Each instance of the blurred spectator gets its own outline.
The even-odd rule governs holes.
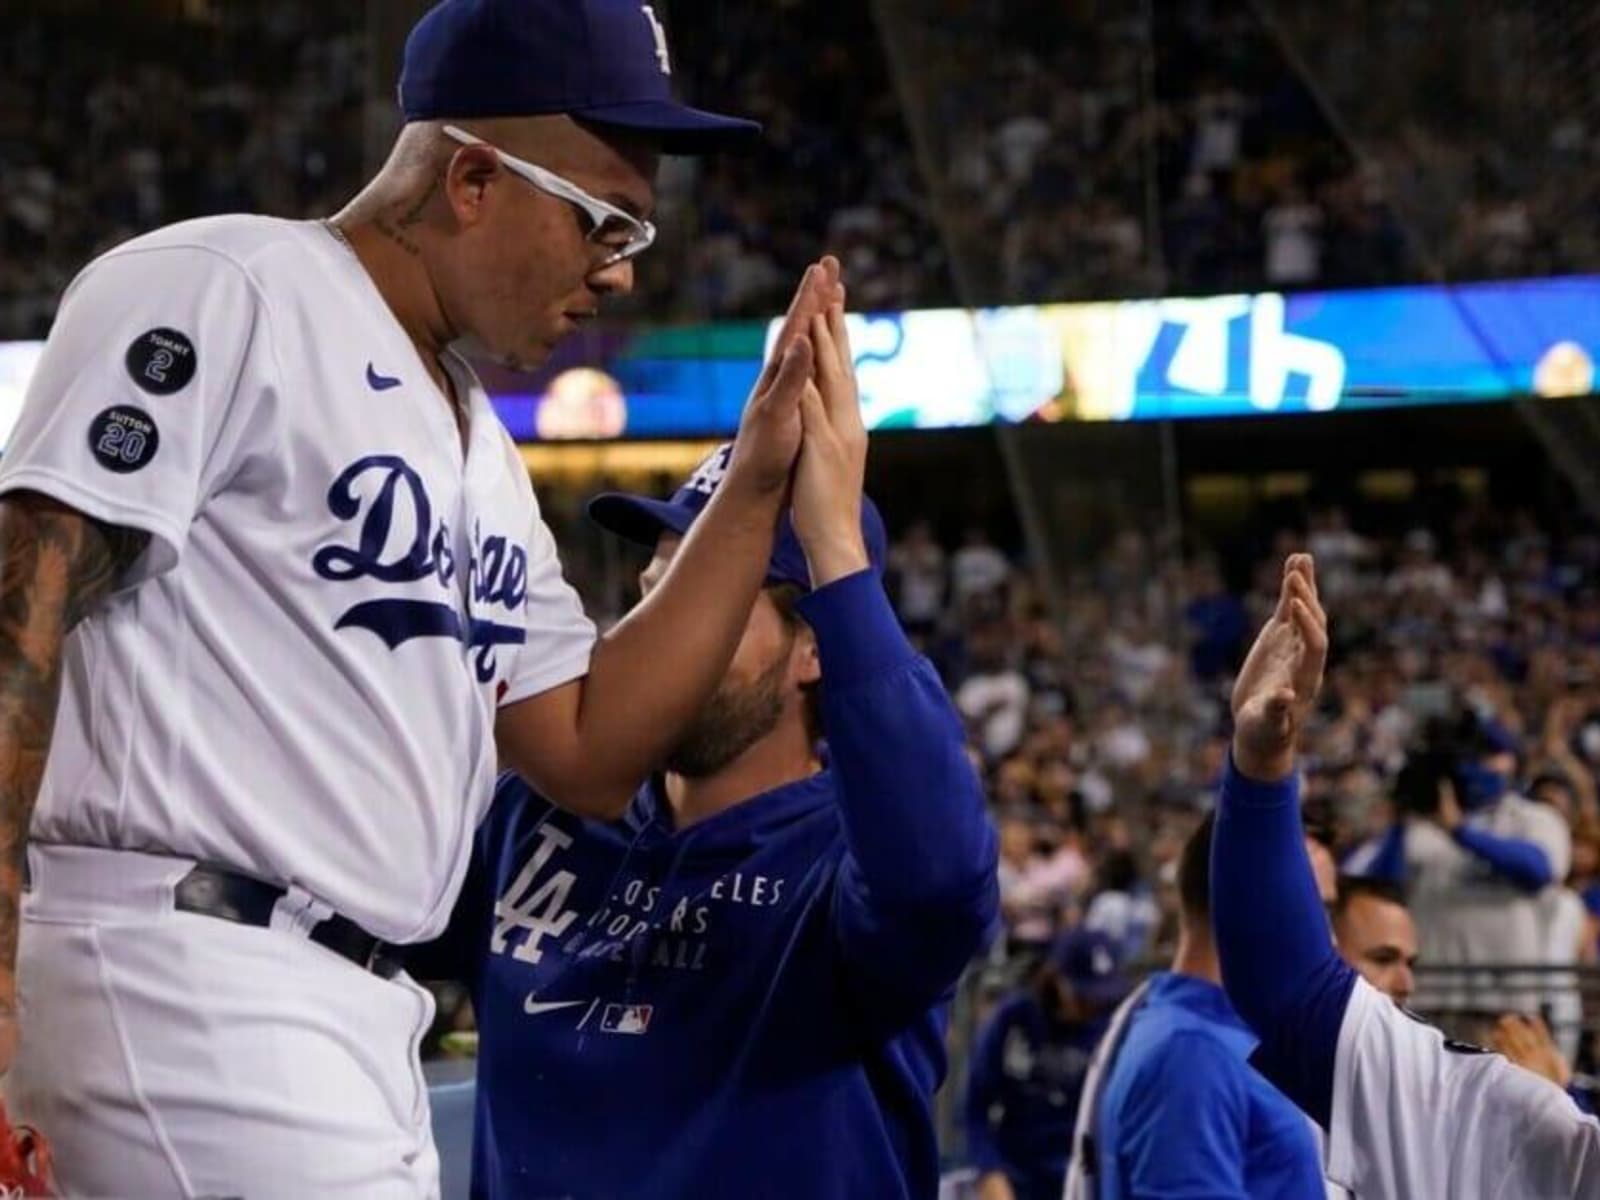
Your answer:
[[[1136,705],[1143,704],[1156,688],[1170,686],[1170,674],[1177,661],[1173,653],[1136,611],[1127,610],[1123,613],[1115,629],[1107,639],[1107,649],[1116,693]],[[1132,752],[1135,761],[1143,757],[1142,753]]]
[[[977,732],[978,744],[989,761],[999,760],[1018,747],[1025,733],[1030,691],[1028,681],[1012,663],[1003,625],[991,623],[974,631],[971,641],[971,671],[953,694],[957,708]]]
[[[1299,186],[1292,186],[1280,200],[1267,209],[1263,219],[1266,248],[1264,271],[1267,282],[1275,286],[1292,288],[1312,284],[1321,279],[1323,213],[1309,201]]]
[[[944,611],[947,589],[945,552],[933,536],[931,525],[926,520],[917,520],[909,526],[904,537],[892,547],[889,559],[892,586],[899,615],[909,634],[927,637],[934,632]]]
[[[1002,912],[1009,930],[1008,946],[1012,952],[1038,951],[1048,946],[1054,937],[1060,913],[1083,884],[1084,865],[1081,857],[1065,849],[1055,850],[1041,836],[1035,822],[1016,812],[1002,817],[999,824],[1000,837],[999,880]]]
[[[1509,968],[1521,963],[1548,963],[1551,940],[1542,893],[1566,878],[1570,854],[1570,830],[1554,811],[1518,795],[1511,786],[1517,760],[1515,738],[1499,724],[1469,716],[1409,764],[1396,788],[1405,817],[1394,829],[1372,873],[1405,881],[1421,935],[1423,956],[1432,966]],[[1509,973],[1498,979],[1465,974],[1426,1001],[1432,1008],[1495,1014],[1506,1009],[1535,1013],[1545,998],[1538,982]],[[1573,962],[1579,930],[1572,928],[1572,948],[1558,961]]]
[[[1415,990],[1415,969],[1418,959],[1417,932],[1400,888],[1384,880],[1346,876],[1338,879],[1337,896],[1332,913],[1335,942],[1342,957],[1373,986],[1404,1007]]]
[[[987,612],[996,594],[1007,582],[1011,575],[1011,568],[1006,559],[981,528],[975,527],[968,530],[962,545],[953,556],[951,563],[953,595],[958,612],[967,613],[977,604],[982,604]]]
[[[1348,516],[1343,508],[1335,506],[1312,513],[1307,539],[1307,550],[1314,555],[1317,566],[1319,592],[1326,601],[1336,601],[1349,594],[1359,581],[1361,571],[1370,563],[1376,551],[1370,542],[1356,534],[1350,527]]]
[[[1084,914],[1083,927],[1105,935],[1117,949],[1119,961],[1130,962],[1140,959],[1148,947],[1160,916],[1152,889],[1141,877],[1135,855],[1126,848],[1108,851],[1101,861],[1096,877],[1096,890]]]
[[[977,1200],[1059,1200],[1070,1151],[1073,1126],[1090,1057],[1106,1026],[1107,1015],[1129,990],[1111,942],[1104,936],[1077,929],[1062,935],[1027,985],[1003,999],[981,1029],[973,1052],[963,1107],[969,1157],[978,1171]]]
[[[1191,566],[1189,574],[1189,597],[1184,609],[1184,619],[1189,629],[1191,671],[1198,680],[1209,681],[1230,673],[1237,664],[1247,632],[1247,616],[1240,601],[1227,591],[1218,566],[1214,559],[1206,558]]]

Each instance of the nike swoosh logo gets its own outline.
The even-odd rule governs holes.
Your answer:
[[[366,373],[366,377],[369,387],[375,391],[384,391],[400,386],[402,382],[401,378],[381,375],[377,373],[372,363],[368,362]]]
[[[525,999],[524,1012],[528,1015],[535,1015],[583,1005],[588,1001],[581,1000],[558,1002],[538,1002],[530,995]]]

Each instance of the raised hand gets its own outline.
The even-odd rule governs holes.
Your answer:
[[[1263,782],[1278,782],[1293,773],[1296,743],[1321,686],[1328,646],[1326,615],[1317,596],[1313,561],[1309,554],[1295,554],[1286,559],[1278,606],[1255,640],[1234,686],[1232,704],[1235,728],[1233,746],[1234,764],[1245,776]]]
[[[815,353],[809,335],[812,319],[841,295],[838,261],[830,256],[809,267],[800,281],[771,356],[762,371],[743,412],[725,486],[768,495],[780,494],[789,484],[802,436],[800,398],[813,373]]]
[[[1572,1071],[1542,1019],[1513,1013],[1501,1016],[1488,1038],[1488,1045],[1514,1063],[1546,1078],[1564,1089],[1571,1081]]]
[[[804,435],[796,467],[792,506],[792,521],[806,555],[813,588],[868,567],[869,559],[862,534],[861,509],[868,436],[861,412],[842,297],[811,319],[810,338],[815,354],[814,382],[802,391],[800,407]]]

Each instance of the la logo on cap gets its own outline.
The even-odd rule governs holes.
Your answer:
[[[709,495],[713,494],[726,475],[733,450],[733,443],[726,443],[711,453],[696,469],[684,485],[684,490]]]
[[[641,5],[644,15],[651,25],[656,47],[656,53],[661,70],[664,75],[671,76],[671,70],[669,53],[665,30],[654,11],[653,5],[647,3]]]

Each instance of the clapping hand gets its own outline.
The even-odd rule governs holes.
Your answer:
[[[1327,620],[1317,595],[1313,560],[1309,554],[1295,554],[1286,559],[1278,606],[1255,640],[1234,686],[1232,702],[1235,727],[1233,751],[1235,767],[1247,777],[1263,782],[1279,782],[1293,773],[1295,746],[1320,689],[1328,649]]]

